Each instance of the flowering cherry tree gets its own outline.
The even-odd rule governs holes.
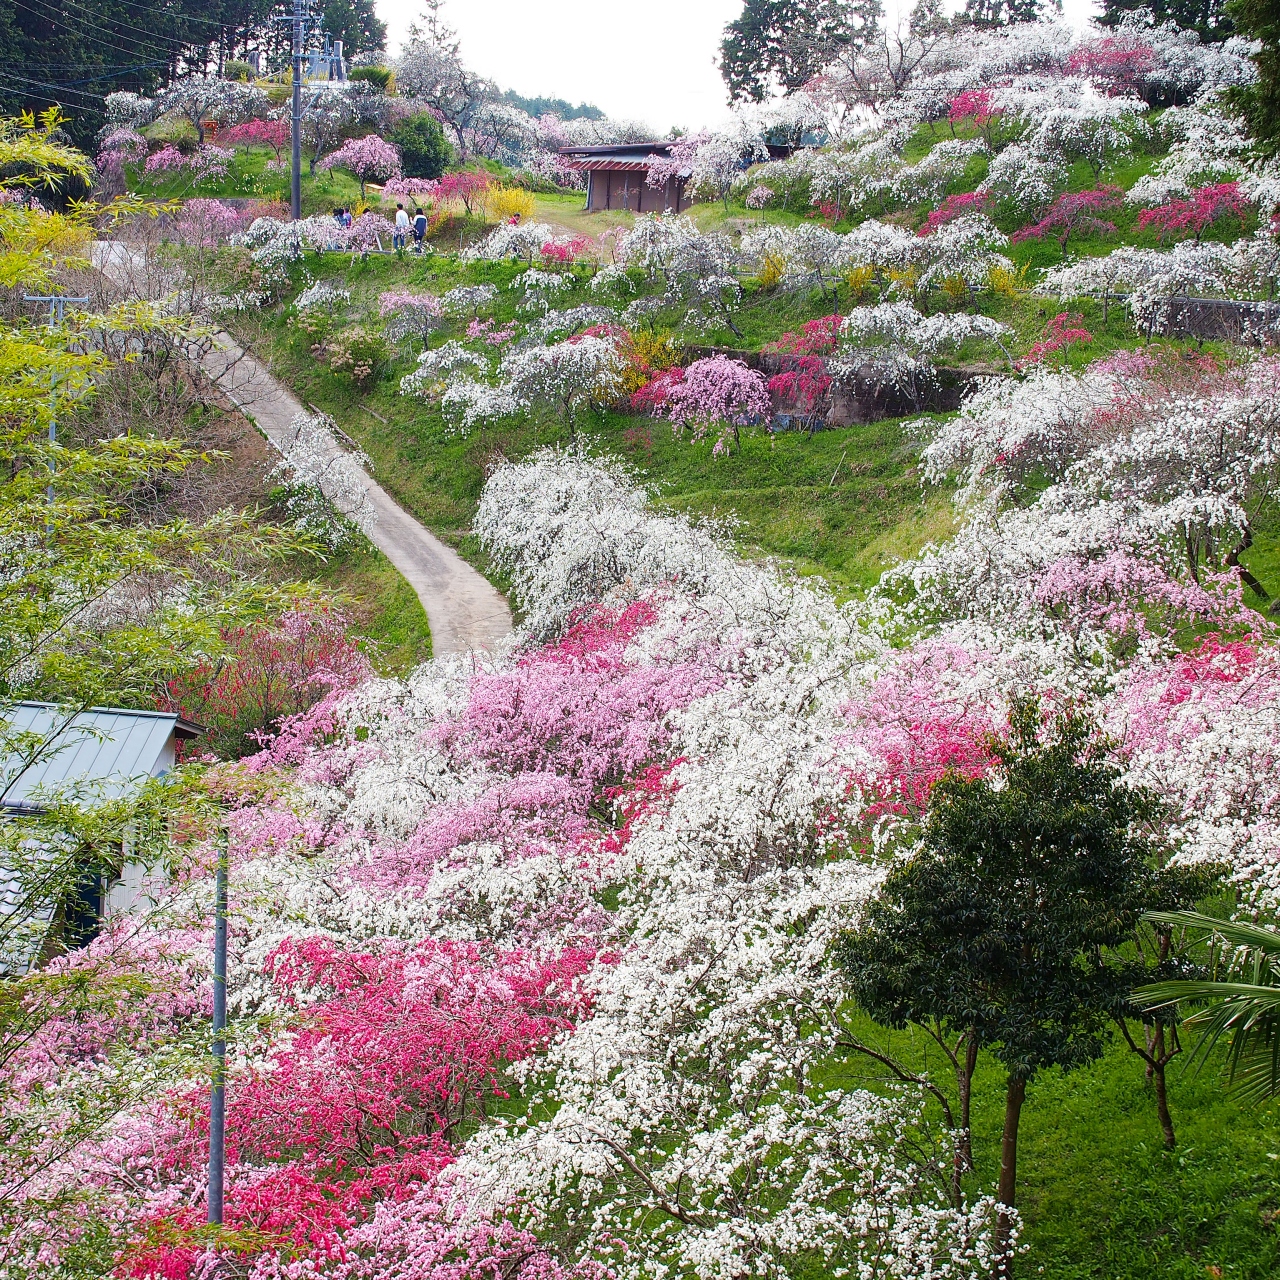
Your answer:
[[[445,311],[440,298],[436,295],[392,290],[379,293],[379,313],[384,318],[386,333],[393,342],[412,335],[421,340],[425,346],[431,335],[445,321]]]
[[[205,122],[211,120],[221,125],[266,114],[271,105],[265,91],[255,85],[203,75],[190,75],[175,80],[152,101],[150,112],[152,118],[172,112],[178,114],[193,127],[200,145],[205,144]]]
[[[1039,221],[1021,228],[1010,237],[1010,243],[1018,243],[1029,238],[1041,239],[1048,231],[1056,234],[1065,258],[1067,242],[1072,234],[1083,230],[1099,233],[1115,233],[1115,224],[1100,215],[1114,212],[1124,206],[1124,195],[1120,188],[1113,186],[1102,186],[1092,190],[1062,193]]]
[[[290,143],[290,123],[284,118],[258,119],[254,118],[220,132],[219,137],[223,143],[233,146],[267,146],[274,152],[276,160],[280,161],[283,148]]]
[[[1174,199],[1163,205],[1142,210],[1139,215],[1139,229],[1154,228],[1162,240],[1166,237],[1183,238],[1189,235],[1198,243],[1204,231],[1224,218],[1235,218],[1243,225],[1250,211],[1250,201],[1241,193],[1238,182],[1229,182],[1198,187],[1185,199]]]
[[[363,138],[349,139],[336,151],[329,154],[320,161],[319,168],[325,170],[336,168],[345,168],[356,177],[360,185],[361,199],[365,196],[366,183],[390,178],[400,173],[400,157],[398,149],[375,135],[369,135]]]
[[[719,454],[729,450],[731,442],[741,449],[741,425],[769,417],[771,406],[764,378],[741,362],[724,356],[715,356],[696,361],[685,369],[683,379],[671,386],[661,410],[672,422],[677,431],[689,426],[694,440],[702,439],[713,427],[719,430],[713,452]]]

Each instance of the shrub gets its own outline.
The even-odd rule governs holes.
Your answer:
[[[396,124],[389,135],[389,140],[399,148],[402,172],[407,178],[428,179],[439,179],[453,159],[453,152],[438,121],[428,114],[423,113],[408,117]]]
[[[222,628],[223,654],[203,660],[186,675],[169,680],[163,704],[210,728],[203,745],[224,757],[236,758],[257,751],[263,737],[271,734],[283,718],[307,710],[333,689],[352,687],[369,674],[369,663],[348,634],[349,619],[332,605],[308,601],[268,622]]]
[[[352,81],[361,81],[368,82],[384,92],[389,91],[394,82],[394,72],[389,68],[381,66],[361,66],[348,69],[348,79]]]
[[[1248,199],[1240,192],[1238,182],[1229,182],[1198,187],[1188,199],[1174,199],[1161,206],[1143,209],[1139,215],[1139,230],[1154,228],[1160,239],[1170,236],[1180,239],[1190,235],[1197,243],[1206,229],[1224,217],[1236,218],[1243,224],[1247,218],[1251,207]]]
[[[225,63],[223,69],[223,76],[224,80],[248,83],[253,77],[253,69],[247,62],[236,60],[230,60]]]
[[[1018,243],[1029,238],[1041,239],[1047,232],[1055,232],[1064,254],[1069,236],[1079,230],[1090,230],[1102,233],[1116,232],[1115,224],[1100,215],[1118,211],[1124,204],[1124,192],[1112,184],[1085,191],[1061,193],[1040,222],[1022,227],[1010,237],[1010,243]]]
[[[491,213],[500,221],[508,221],[514,218],[527,219],[533,216],[535,208],[535,201],[531,192],[515,187],[499,187],[490,192],[489,205]]]
[[[335,374],[351,378],[361,390],[368,385],[386,358],[386,344],[382,335],[362,326],[355,326],[312,350],[314,355],[324,361]]]
[[[680,348],[672,334],[662,331],[652,332],[638,331],[625,333],[619,340],[619,349],[625,362],[622,376],[623,390],[633,397],[633,407],[640,409],[652,409],[654,405],[644,402],[636,404],[634,397],[658,375],[679,365]]]

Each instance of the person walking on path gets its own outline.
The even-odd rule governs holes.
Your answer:
[[[428,224],[427,215],[419,208],[415,208],[413,223],[413,236],[415,247],[415,253],[422,254],[424,247],[425,236]]]
[[[403,251],[406,246],[410,222],[409,217],[402,203],[398,203],[395,218],[395,229],[393,235],[393,248],[398,252]]]

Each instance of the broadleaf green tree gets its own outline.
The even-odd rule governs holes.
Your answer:
[[[857,1000],[871,1015],[888,1026],[933,1025],[993,1054],[1007,1072],[999,1184],[998,1274],[1007,1275],[1011,1266],[1019,1123],[1028,1081],[1048,1067],[1070,1070],[1098,1058],[1106,1042],[1113,1010],[1128,988],[1112,951],[1131,937],[1155,890],[1154,850],[1142,831],[1159,813],[1152,795],[1125,784],[1090,722],[1066,710],[1045,725],[1038,703],[1028,698],[1013,707],[1008,736],[991,742],[995,772],[972,780],[949,774],[933,788],[917,851],[891,870],[858,929],[845,937],[838,954]]]
[[[1228,11],[1239,34],[1258,41],[1260,46],[1252,58],[1258,73],[1254,84],[1229,89],[1226,96],[1229,103],[1242,119],[1260,154],[1270,159],[1280,153],[1280,0],[1229,0]]]

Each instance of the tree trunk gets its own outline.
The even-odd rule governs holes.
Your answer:
[[[978,1048],[975,1034],[971,1030],[966,1037],[965,1056],[962,1066],[958,1061],[956,1071],[959,1102],[959,1138],[957,1144],[957,1158],[965,1172],[974,1169],[970,1129],[972,1079],[976,1066]]]
[[[1239,562],[1239,556],[1253,545],[1251,529],[1246,526],[1239,544],[1226,556],[1226,564],[1235,569],[1243,584],[1251,588],[1265,604],[1272,598],[1255,576]]]
[[[1001,1164],[997,1199],[998,1209],[994,1273],[998,1280],[1009,1280],[1012,1274],[1013,1251],[1011,1238],[1013,1221],[1011,1211],[1015,1205],[1017,1144],[1021,1108],[1025,1099],[1026,1082],[1024,1078],[1011,1075],[1007,1083],[1006,1107],[1001,1149]]]
[[[1157,1022],[1155,1029],[1152,1059],[1150,1063],[1152,1079],[1156,1095],[1158,1114],[1164,1137],[1166,1149],[1173,1150],[1176,1145],[1176,1137],[1168,1103],[1166,1083],[1166,1063],[1168,1059],[1165,1050],[1165,1026]]]

